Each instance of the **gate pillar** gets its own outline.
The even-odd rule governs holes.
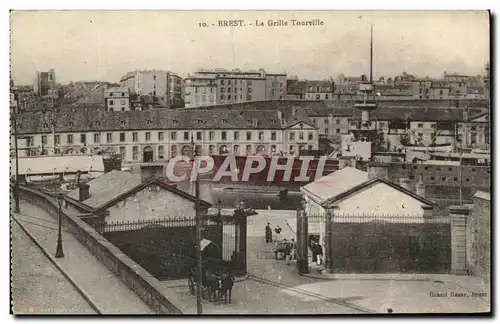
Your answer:
[[[247,212],[243,209],[236,209],[234,212],[236,233],[235,238],[235,246],[237,254],[237,262],[238,264],[237,275],[241,276],[247,274]]]
[[[297,221],[297,230],[296,234],[297,246],[297,269],[300,274],[309,273],[308,256],[308,222],[306,212],[299,208],[296,215]]]
[[[451,270],[453,274],[466,274],[466,230],[468,218],[470,211],[469,207],[463,206],[450,206],[448,209],[450,217],[451,225]]]
[[[329,206],[326,211],[325,220],[325,234],[326,232],[325,239],[325,269],[327,273],[333,273],[333,248],[332,227],[334,214],[334,210],[338,206]]]

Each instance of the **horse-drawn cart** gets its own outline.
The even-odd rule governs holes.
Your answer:
[[[202,298],[204,299],[208,297],[208,301],[223,299],[231,303],[231,293],[235,278],[232,274],[231,267],[231,262],[226,262],[215,258],[205,257],[203,261],[201,280]],[[198,283],[197,276],[197,266],[190,270],[188,281],[189,290],[192,295],[195,295]],[[203,239],[202,244],[202,250],[212,242]]]
[[[274,251],[275,255],[275,259],[277,260],[281,259],[285,259],[287,250],[289,253],[290,247],[290,242],[284,241],[279,241],[276,243],[276,247]]]

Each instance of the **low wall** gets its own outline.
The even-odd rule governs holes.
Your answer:
[[[67,227],[67,231],[73,235],[84,245],[111,271],[130,289],[135,293],[154,311],[159,314],[183,314],[162,292],[164,288],[163,284],[155,278],[97,232],[90,226],[83,221],[79,219],[77,215],[68,214],[63,211],[62,216],[63,224]],[[53,215],[58,215],[58,204],[52,200],[50,196],[32,189],[20,187],[21,198],[43,209],[47,212]],[[176,297],[168,296],[172,300]],[[180,305],[180,300],[175,302]]]

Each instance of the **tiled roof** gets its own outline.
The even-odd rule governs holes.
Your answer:
[[[227,110],[218,109],[208,110],[186,109],[180,110],[160,109],[140,111],[122,111],[114,112],[93,108],[79,108],[64,109],[55,115],[56,125],[55,132],[108,131],[143,129],[241,129],[279,129],[281,126],[278,120],[278,114],[276,110],[259,111],[255,110]],[[20,134],[41,133],[51,133],[51,128],[47,125],[51,117],[51,112],[34,112],[20,115]]]
[[[305,186],[301,187],[301,191],[318,203],[321,204],[328,200],[349,190],[369,180],[367,172],[350,167],[346,167],[320,178]]]
[[[141,175],[120,171],[114,170],[98,177],[87,183],[90,187],[89,189],[90,197],[82,202],[93,208],[97,208],[115,198],[141,184]],[[75,199],[79,200],[79,189],[77,188],[69,193],[68,196]]]

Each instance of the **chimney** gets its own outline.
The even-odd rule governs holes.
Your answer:
[[[146,182],[154,179],[163,180],[163,165],[151,165],[147,166],[141,166],[141,180],[142,182]]]
[[[90,192],[89,194],[90,185],[88,184],[82,184],[80,185],[79,186],[79,201],[82,202],[90,198]]]
[[[425,198],[426,196],[426,186],[422,179],[422,174],[421,176],[420,174],[418,183],[416,185],[416,194],[420,196]]]
[[[369,162],[367,167],[369,180],[380,178],[380,179],[389,180],[389,175],[388,164],[377,162],[375,163],[371,162],[370,164]]]
[[[410,179],[406,178],[400,178],[399,181],[399,185],[403,188],[409,191],[412,191],[412,181]]]

